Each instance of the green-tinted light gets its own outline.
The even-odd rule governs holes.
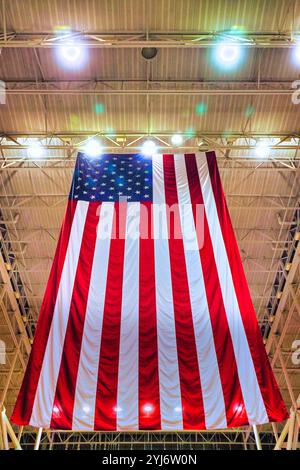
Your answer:
[[[248,118],[252,116],[254,114],[255,110],[255,109],[252,105],[248,105],[246,108],[245,112],[245,116]]]
[[[186,128],[185,135],[188,137],[193,137],[195,134],[195,130],[192,128],[188,128],[187,130]]]
[[[96,103],[95,106],[95,110],[96,114],[103,114],[105,111],[105,105],[102,103]]]
[[[207,109],[207,104],[203,102],[200,102],[199,104],[198,102],[195,109],[197,114],[201,114],[200,115],[205,113]]]

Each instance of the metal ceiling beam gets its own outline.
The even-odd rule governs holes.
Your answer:
[[[234,44],[238,44],[247,48],[290,48],[295,46],[297,39],[300,35],[300,31],[293,31],[281,33],[271,32],[244,32],[240,34],[229,31],[223,31],[217,32],[209,31],[205,32],[193,31],[184,32],[180,31],[174,31],[170,32],[162,31],[126,31],[96,32],[74,31],[68,34],[56,34],[52,31],[46,32],[18,32],[5,30],[0,36],[0,47],[7,48],[55,48],[68,43],[72,44],[74,38],[86,47],[91,48],[111,49],[116,48],[141,48],[145,47],[168,48],[180,48],[184,49],[189,48],[209,48],[214,47],[221,40],[227,40]]]
[[[290,96],[295,93],[295,89],[287,88],[247,88],[247,86],[236,88],[200,88],[198,82],[198,88],[189,88],[181,89],[177,88],[169,89],[153,89],[149,88],[141,89],[100,89],[95,88],[91,89],[87,88],[49,88],[49,85],[38,88],[37,86],[18,88],[6,88],[5,93],[10,96],[61,96],[84,96],[88,95],[93,96],[164,96],[235,96],[277,96],[279,95]]]

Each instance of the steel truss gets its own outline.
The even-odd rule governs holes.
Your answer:
[[[123,80],[85,80],[81,81],[71,80],[67,82],[62,80],[58,80],[35,82],[28,80],[13,81],[9,80],[5,81],[5,94],[16,96],[32,96],[36,95],[41,96],[57,96],[61,95],[78,96],[114,96],[176,96],[180,95],[185,96],[273,96],[284,95],[289,97],[295,93],[296,88],[291,88],[291,81],[260,81],[259,84],[255,81],[204,81],[206,82],[187,80],[145,80],[125,79]]]
[[[135,449],[154,450],[181,450],[230,449],[234,450],[239,449],[256,449],[256,440],[253,432],[241,429],[239,430],[212,432],[146,432],[98,432],[94,433],[70,432],[42,432],[40,435],[32,431],[25,431],[22,436],[21,443],[23,449],[30,449],[39,444],[39,448],[45,450],[53,449],[84,450],[131,450]],[[272,449],[275,444],[274,434],[269,430],[260,434],[261,445],[263,449]]]
[[[134,449],[138,448],[153,449],[250,449],[259,448],[294,449],[299,448],[300,400],[293,381],[294,372],[299,373],[299,368],[291,366],[291,341],[298,333],[300,311],[300,244],[298,244],[288,270],[282,267],[285,277],[276,310],[262,315],[259,322],[266,327],[269,333],[265,337],[267,351],[282,389],[286,389],[291,405],[291,414],[284,426],[259,426],[259,440],[256,430],[251,428],[235,430],[175,433],[165,432],[116,433],[58,432],[12,426],[8,419],[26,366],[36,322],[37,308],[29,294],[30,288],[25,294],[21,279],[26,279],[27,265],[24,261],[25,251],[24,243],[31,243],[15,230],[17,211],[30,210],[42,201],[47,208],[56,209],[65,202],[65,194],[33,195],[16,195],[1,193],[1,207],[6,212],[0,236],[0,324],[7,347],[6,364],[0,366],[0,449]],[[4,30],[0,34],[0,48],[24,48],[45,49],[58,47],[75,39],[88,48],[110,49],[151,47],[164,48],[213,48],[224,37],[247,48],[293,48],[300,32],[270,33],[245,33],[241,36],[228,32],[162,32],[158,31],[112,32],[89,32],[79,31],[59,37],[52,32],[17,32],[6,30],[5,3],[3,0],[2,21]],[[103,141],[105,150],[121,153],[139,150],[141,142],[144,138],[151,136],[163,152],[171,148],[170,136],[176,131],[158,132],[119,130],[113,136],[93,129],[86,132],[38,133],[25,134],[13,133],[0,135],[0,175],[6,172],[24,170],[50,172],[73,168],[76,151],[92,136],[99,136]],[[139,95],[148,97],[152,95],[283,95],[290,96],[293,91],[288,82],[212,82],[136,80],[115,81],[111,80],[92,82],[7,82],[7,95]],[[186,135],[182,146],[178,147],[178,151],[215,149],[219,151],[220,168],[224,171],[266,171],[299,172],[299,133],[282,133],[262,134],[233,132],[228,136],[210,132],[196,131],[191,135]],[[296,197],[249,195],[235,193],[227,197],[233,198],[232,207],[252,207],[255,211],[264,206],[271,210],[282,210],[290,217],[299,203]],[[272,145],[272,160],[253,160],[256,141],[264,138],[277,140]],[[32,138],[40,139],[48,154],[42,159],[33,159],[25,155]],[[274,233],[274,238],[267,235],[275,253],[283,248],[279,235]],[[266,272],[274,278],[278,268],[272,267]],[[286,240],[289,246],[294,246],[295,238]],[[262,238],[258,237],[250,243],[262,243]],[[33,263],[31,269],[44,269]],[[8,237],[7,225],[14,237]],[[24,263],[17,262],[16,252]],[[248,149],[246,158],[240,153]],[[258,258],[254,263],[263,263]],[[242,243],[248,243],[246,236]]]
[[[155,132],[135,132],[123,130],[115,131],[112,135],[104,131],[92,130],[83,132],[61,132],[11,133],[0,133],[0,151],[2,155],[2,163],[0,162],[0,169],[6,169],[12,166],[19,166],[30,162],[37,166],[38,162],[46,162],[46,168],[48,164],[57,164],[74,159],[77,151],[82,149],[87,141],[94,136],[101,139],[104,152],[128,153],[140,151],[144,139],[152,138],[161,152],[174,150],[171,140],[172,135],[177,131]],[[228,135],[212,132],[194,131],[190,133],[183,133],[183,144],[175,148],[177,152],[216,150],[227,165],[232,169],[232,162],[239,164],[243,163],[246,168],[248,162],[255,160],[257,168],[269,162],[268,168],[280,166],[297,172],[297,163],[300,159],[298,152],[300,145],[300,133],[275,133],[269,134],[232,132]],[[258,164],[255,152],[256,142],[262,139],[268,140],[272,154],[268,157],[261,158]],[[39,139],[45,150],[45,156],[38,158],[32,158],[25,152],[30,146],[32,139]],[[247,151],[247,156],[243,152]]]
[[[196,31],[192,32],[174,31],[170,32],[158,31],[132,31],[128,32],[124,31],[100,32],[73,31],[68,33],[62,34],[52,32],[22,32],[8,31],[6,28],[5,15],[3,15],[3,31],[0,35],[0,47],[9,48],[52,48],[59,47],[62,43],[67,44],[75,39],[86,47],[93,48],[106,48],[110,49],[117,48],[141,48],[145,47],[168,48],[205,48],[214,47],[220,40],[225,38],[232,43],[251,48],[287,48],[294,47],[300,34],[298,31],[277,33],[263,32],[244,32],[240,34],[232,31],[214,32],[209,31],[205,32],[200,32]]]
[[[286,272],[285,281],[276,310],[265,319],[270,327],[266,342],[266,348],[275,371],[283,389],[286,389],[291,403],[290,419],[282,426],[259,426],[259,439],[255,440],[255,432],[252,428],[214,432],[205,431],[201,432],[170,433],[166,432],[114,433],[98,433],[33,430],[29,428],[16,428],[11,425],[8,418],[20,383],[30,350],[36,319],[32,317],[34,306],[29,311],[25,309],[27,297],[22,290],[19,273],[26,274],[15,258],[12,258],[14,244],[10,242],[5,223],[13,223],[14,218],[13,207],[10,203],[10,196],[5,194],[7,208],[11,214],[11,220],[2,220],[0,268],[0,314],[1,328],[8,346],[7,355],[8,359],[4,369],[0,370],[1,409],[0,422],[0,448],[47,449],[63,448],[68,449],[134,449],[142,447],[146,449],[219,449],[224,448],[237,449],[270,448],[281,449],[299,449],[300,399],[292,382],[293,372],[299,372],[288,365],[292,352],[290,345],[291,339],[291,324],[299,325],[300,307],[300,243],[294,244],[300,239],[299,224],[293,232],[293,240],[287,239],[294,248],[293,258],[289,260],[289,268]],[[277,204],[273,196],[269,203]],[[299,328],[292,335],[292,340],[297,335]]]

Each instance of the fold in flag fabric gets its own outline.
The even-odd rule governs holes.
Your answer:
[[[37,325],[32,351],[12,418],[15,424],[55,429],[86,430],[198,430],[236,427],[285,420],[288,415],[268,360],[252,303],[222,188],[215,153],[156,155],[149,157],[138,155],[102,155],[94,158],[78,153],[69,200]]]

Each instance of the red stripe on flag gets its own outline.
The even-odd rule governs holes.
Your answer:
[[[76,208],[77,202],[69,199],[58,242],[44,297],[39,316],[34,338],[32,349],[20,391],[11,419],[16,425],[25,425],[29,423],[32,412],[33,405],[38,384],[49,333],[51,326],[57,295],[66,254],[73,220]]]
[[[154,246],[152,220],[152,204],[145,202],[141,204],[140,243],[139,285],[139,429],[161,429],[160,401],[158,367],[158,352],[156,306],[155,269]],[[147,404],[152,404],[153,412],[149,413],[145,413],[144,408]]]
[[[218,273],[215,261],[213,249],[206,215],[204,210],[204,242],[203,246],[200,250],[200,256],[206,293],[207,300],[214,338],[215,348],[217,356],[226,412],[226,416],[228,427],[233,426],[239,426],[248,423],[248,418],[246,412],[243,398],[238,376],[237,368],[232,341],[222,296]],[[197,205],[204,205],[195,154],[185,155],[185,160],[191,200],[195,224],[197,219],[196,215]],[[199,240],[199,230],[203,227],[197,227],[198,242]]]
[[[180,227],[180,217],[178,207],[178,197],[177,192],[174,159],[174,155],[164,155],[163,160],[166,204],[169,208],[173,206],[174,210],[174,216],[173,220],[168,217],[169,233],[169,248],[173,296],[175,323],[178,357],[179,370],[181,390],[183,425],[184,429],[205,429],[205,423],[204,411],[197,354],[194,331],[188,282],[185,259],[184,248]]]
[[[225,245],[239,307],[254,365],[258,381],[264,402],[270,421],[281,421],[288,418],[288,414],[273,373],[263,343],[261,334],[252,302],[241,259],[223,191],[216,160],[215,152],[207,152],[206,155],[212,187],[216,204],[220,224]]]
[[[97,391],[95,411],[95,430],[116,430],[117,402],[118,370],[119,359],[120,339],[121,310],[122,306],[122,293],[124,262],[126,220],[127,203],[115,203],[115,211],[113,225],[112,238],[110,248],[104,309],[98,376]]]
[[[52,412],[51,424],[50,427],[54,429],[72,429],[72,423],[76,384],[85,317],[91,275],[93,263],[95,245],[97,236],[97,227],[100,203],[89,203],[80,251],[74,284],[72,293],[72,297],[63,350],[60,368],[58,378],[53,408],[59,410],[59,412]]]

